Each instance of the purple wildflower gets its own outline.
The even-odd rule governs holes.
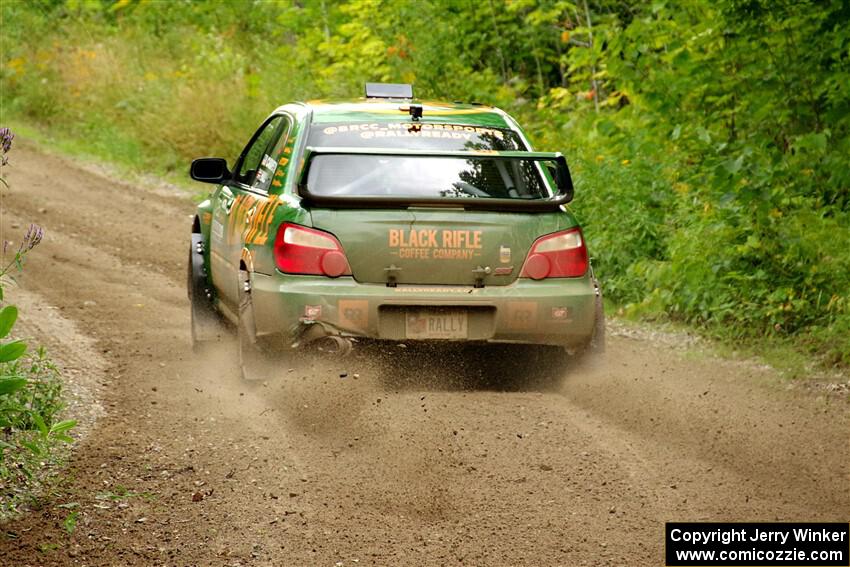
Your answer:
[[[38,225],[32,223],[24,237],[18,251],[22,253],[31,250],[40,243],[44,235],[44,229]]]
[[[2,127],[0,130],[0,150],[2,150],[2,154],[0,154],[0,165],[4,166],[8,164],[8,159],[5,155],[10,151],[12,144],[12,140],[14,139],[14,135],[10,129],[6,127]]]

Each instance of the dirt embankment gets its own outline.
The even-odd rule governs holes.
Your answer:
[[[463,389],[463,378],[481,370],[474,357],[443,352],[418,358],[401,348],[367,352],[341,362],[294,363],[266,386],[244,388],[230,370],[230,344],[199,358],[190,351],[184,269],[192,204],[184,195],[122,184],[25,146],[17,147],[8,174],[14,190],[3,199],[3,223],[39,222],[48,230],[44,243],[32,254],[22,284],[54,307],[91,341],[106,365],[100,396],[106,413],[74,453],[66,494],[18,521],[4,525],[0,540],[1,565],[657,565],[662,561],[663,523],[669,520],[846,520],[850,502],[850,424],[846,396],[821,396],[785,387],[770,371],[689,355],[652,341],[613,337],[605,363],[571,370],[558,387],[537,385],[509,392],[491,388]],[[72,536],[61,527],[71,501],[81,513]]]

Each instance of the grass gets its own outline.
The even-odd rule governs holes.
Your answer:
[[[606,315],[616,326],[633,331],[640,335],[642,330],[668,337],[672,344],[681,346],[685,357],[697,360],[713,357],[771,367],[777,377],[779,384],[808,380],[824,382],[847,381],[847,375],[834,370],[830,371],[820,366],[810,353],[805,351],[792,339],[781,337],[766,337],[757,339],[733,340],[719,336],[710,336],[705,334],[704,329],[694,327],[684,323],[671,321],[663,318],[651,320],[633,314],[629,314],[623,309],[606,301]],[[697,342],[691,342],[684,337],[698,337]]]
[[[786,381],[793,381],[805,379],[830,379],[827,374],[813,364],[811,355],[800,351],[789,339],[775,338],[766,338],[755,341],[749,341],[734,343],[727,341],[718,341],[714,348],[719,355],[725,358],[736,360],[754,360],[767,365],[776,370],[781,378]]]

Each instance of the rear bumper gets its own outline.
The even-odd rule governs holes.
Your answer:
[[[279,335],[283,346],[290,345],[297,341],[306,328],[318,325],[331,332],[367,338],[400,341],[406,340],[404,314],[409,309],[442,307],[463,308],[468,312],[468,341],[504,342],[556,345],[571,348],[583,346],[589,341],[593,331],[596,291],[589,273],[581,278],[557,279],[538,281],[519,279],[510,285],[475,288],[463,286],[403,285],[394,288],[378,284],[361,284],[350,278],[329,279],[324,277],[256,274],[252,274],[252,296],[258,335],[270,337]]]

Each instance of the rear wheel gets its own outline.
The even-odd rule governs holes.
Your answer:
[[[248,273],[243,270],[240,274],[240,286],[241,294],[238,313],[237,332],[237,360],[241,378],[246,381],[253,382],[264,380],[268,378],[270,367],[269,362],[261,349],[257,339],[254,311],[250,289],[250,279]]]

